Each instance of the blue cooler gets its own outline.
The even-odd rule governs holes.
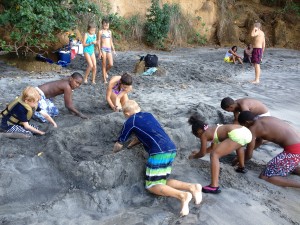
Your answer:
[[[59,51],[59,59],[60,61],[64,61],[68,63],[72,62],[71,61],[71,52],[69,51]]]

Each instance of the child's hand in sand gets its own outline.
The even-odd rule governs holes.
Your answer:
[[[84,119],[88,119],[90,118],[85,115],[81,113],[79,115],[80,118]]]
[[[118,152],[122,149],[123,145],[118,142],[117,142],[114,144],[113,153],[117,153]]]
[[[193,159],[198,158],[196,156],[198,152],[199,151],[193,151],[189,156],[188,158],[191,159]]]

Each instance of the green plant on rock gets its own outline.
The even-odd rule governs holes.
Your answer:
[[[21,53],[38,52],[48,47],[52,42],[56,41],[56,36],[58,33],[67,31],[75,27],[78,22],[85,16],[89,18],[96,16],[100,16],[100,13],[95,4],[82,0],[67,0],[69,1],[55,0],[50,1],[46,0],[5,0],[1,3],[5,10],[0,15],[0,26],[5,27],[5,36],[9,36],[6,39],[0,38],[0,44],[2,49],[6,49],[17,54]]]
[[[147,20],[145,25],[145,29],[146,41],[151,45],[157,48],[164,48],[164,41],[168,34],[170,26],[170,8],[168,4],[163,4],[162,9],[159,4],[159,0],[151,0],[151,6],[148,10],[147,16]]]

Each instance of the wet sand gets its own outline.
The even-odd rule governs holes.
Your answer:
[[[217,195],[203,194],[203,202],[196,206],[191,200],[189,216],[179,218],[180,204],[176,199],[155,196],[144,190],[144,166],[147,156],[140,146],[113,154],[112,148],[125,119],[121,113],[112,112],[105,101],[106,86],[101,82],[100,60],[98,66],[97,85],[83,85],[75,91],[73,96],[75,107],[92,118],[83,120],[70,114],[64,106],[63,97],[58,95],[54,100],[60,111],[60,116],[55,119],[59,127],[55,129],[48,125],[33,122],[48,132],[45,136],[35,136],[30,139],[14,140],[0,137],[0,223],[9,225],[32,224],[83,224],[87,225],[100,224],[207,224],[211,225],[218,224],[230,225],[251,224],[269,225],[274,224],[300,224],[299,190],[291,188],[280,188],[257,178],[268,161],[282,150],[276,144],[268,143],[255,151],[252,160],[246,165],[249,170],[246,174],[237,174],[231,164],[234,154],[221,158],[220,186],[223,192]],[[300,52],[286,49],[267,49],[262,65],[261,83],[257,86],[248,82],[254,79],[254,69],[249,65],[232,65],[222,62],[227,48],[200,48],[198,49],[177,49],[170,52],[152,52],[159,56],[159,72],[152,76],[134,75],[134,86],[129,98],[136,100],[143,110],[153,113],[177,145],[178,153],[173,166],[172,177],[187,182],[199,182],[204,186],[210,183],[209,155],[197,160],[187,160],[188,156],[192,150],[199,149],[199,141],[191,133],[191,128],[186,121],[193,112],[199,112],[209,124],[228,123],[232,120],[232,114],[221,110],[220,103],[222,98],[229,96],[235,99],[246,97],[256,98],[268,106],[272,115],[287,121],[300,131],[299,99],[300,93]],[[84,58],[78,55],[68,68],[63,70],[40,73],[22,71],[0,61],[0,108],[2,109],[28,85],[36,85],[65,77],[76,71],[84,73],[86,66]],[[139,55],[145,55],[150,52],[136,51],[119,52],[109,76],[120,74],[124,71],[132,72]],[[300,181],[300,177],[291,174],[290,178]]]

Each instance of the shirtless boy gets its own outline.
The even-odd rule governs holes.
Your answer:
[[[255,99],[249,98],[243,98],[235,100],[229,97],[227,97],[221,100],[221,108],[226,111],[229,112],[233,112],[234,116],[234,123],[237,124],[238,122],[238,117],[240,112],[245,111],[250,111],[256,116],[261,117],[266,116],[270,116],[270,112],[268,110],[267,106],[266,106],[261,102]]]
[[[255,80],[254,80],[250,83],[258,84],[260,81],[260,74],[261,72],[260,67],[260,63],[262,59],[265,48],[265,35],[263,31],[261,29],[261,23],[257,22],[258,23],[254,23],[254,25],[253,29],[251,33],[251,37],[253,38],[252,46],[253,48],[251,61],[254,66],[255,70]]]
[[[248,127],[252,134],[252,141],[249,143],[245,152],[245,161],[246,161],[252,158],[253,150],[258,147],[259,147],[263,139],[270,141],[278,145],[284,149],[283,152],[280,153],[270,161],[268,163],[264,171],[260,174],[260,178],[266,181],[279,186],[288,187],[293,187],[300,188],[300,183],[294,180],[290,180],[285,177],[289,174],[294,173],[300,176],[300,136],[298,132],[292,127],[287,123],[277,118],[271,116],[267,117],[256,118],[254,114],[249,111],[244,111],[239,114],[238,120],[241,125]]]
[[[83,81],[83,77],[80,73],[76,72],[66,79],[59,80],[46,83],[35,88],[39,91],[39,92],[41,96],[41,100],[39,102],[39,106],[42,110],[46,111],[49,115],[53,117],[58,115],[58,109],[54,105],[50,99],[59,95],[64,94],[64,98],[65,106],[70,112],[84,119],[85,119],[89,118],[83,114],[76,109],[73,105],[72,95],[72,91],[77,88],[81,85]],[[42,122],[45,122],[44,117],[40,114],[36,111],[33,118],[36,119]]]
[[[192,184],[173,179],[168,179],[172,168],[172,162],[174,161],[176,154],[176,146],[163,129],[159,123],[151,113],[146,112],[142,112],[138,104],[132,100],[128,100],[123,107],[123,111],[124,115],[127,119],[124,124],[117,142],[114,144],[113,152],[117,152],[121,150],[124,142],[125,142],[133,132],[137,138],[130,142],[127,148],[131,147],[139,143],[142,143],[145,149],[149,154],[146,166],[146,189],[155,194],[162,196],[167,196],[177,198],[181,203],[181,210],[180,215],[185,216],[189,214],[189,203],[193,196],[196,204],[200,204],[202,200],[202,186],[199,184]]]

